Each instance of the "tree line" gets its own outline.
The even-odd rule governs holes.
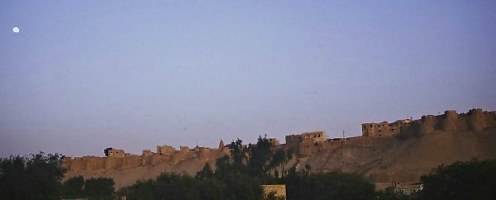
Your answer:
[[[86,180],[81,176],[72,178],[64,182],[61,181],[66,170],[61,167],[63,157],[59,154],[48,154],[40,153],[25,157],[17,156],[11,156],[7,158],[0,158],[0,200],[45,200],[68,199],[74,199],[79,198],[109,200],[113,199],[114,195],[114,182],[112,179],[103,177],[95,178],[91,178]]]

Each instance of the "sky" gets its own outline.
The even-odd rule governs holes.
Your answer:
[[[327,132],[330,138],[361,135],[361,123],[391,121],[430,114],[441,114],[446,110],[465,112],[473,108],[495,111],[496,105],[496,2],[471,0],[405,1],[199,1],[25,1],[1,0],[0,5],[0,157],[36,153],[40,151],[75,156],[91,155],[102,156],[106,147],[118,148],[139,155],[143,149],[156,150],[157,145],[217,147],[221,139],[228,143],[238,138],[247,143],[254,143],[259,136],[277,137],[283,144],[285,135],[321,130]],[[20,28],[18,34],[13,31],[14,27]]]

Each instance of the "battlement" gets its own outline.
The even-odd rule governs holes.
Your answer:
[[[171,155],[176,151],[174,147],[167,145],[159,146],[161,145],[157,146],[157,154],[162,155]]]
[[[432,115],[424,115],[418,120],[404,119],[406,120],[399,120],[392,123],[385,122],[375,123],[366,123],[362,124],[362,136],[371,137],[390,136],[407,132],[414,132],[422,134],[429,133],[438,130],[446,131],[463,130],[482,130],[489,126],[494,126],[493,122],[496,117],[496,112],[486,112],[479,108],[474,108],[465,113],[458,114],[455,110],[447,110],[441,115],[436,116]]]

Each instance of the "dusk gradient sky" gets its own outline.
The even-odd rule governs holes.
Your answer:
[[[425,114],[439,114],[449,109],[465,112],[475,107],[496,111],[496,1],[461,0],[417,1],[136,1],[31,1],[1,0],[0,5],[0,156],[24,155],[41,151],[72,156],[93,155],[103,156],[103,149],[107,147],[121,148],[138,155],[142,149],[156,150],[156,145],[217,146],[222,138],[226,144],[238,138],[252,144],[260,134],[284,140],[285,135],[317,130],[327,131],[330,137],[341,137],[343,129],[348,137],[361,135],[361,123],[420,117]],[[19,33],[13,33],[13,27],[19,27]]]

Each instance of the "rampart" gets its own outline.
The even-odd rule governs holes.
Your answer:
[[[423,116],[418,120],[412,120],[408,119],[396,121],[392,123],[385,122],[375,123],[366,123],[362,124],[362,136],[371,137],[381,137],[397,135],[401,133],[404,134],[413,133],[420,134],[424,134],[439,130],[442,131],[470,130],[477,131],[481,131],[488,127],[493,127],[496,122],[496,112],[490,112],[484,111],[479,108],[468,110],[470,112],[458,114],[455,110],[448,110],[444,112],[444,114],[436,116],[432,115],[427,115]]]

